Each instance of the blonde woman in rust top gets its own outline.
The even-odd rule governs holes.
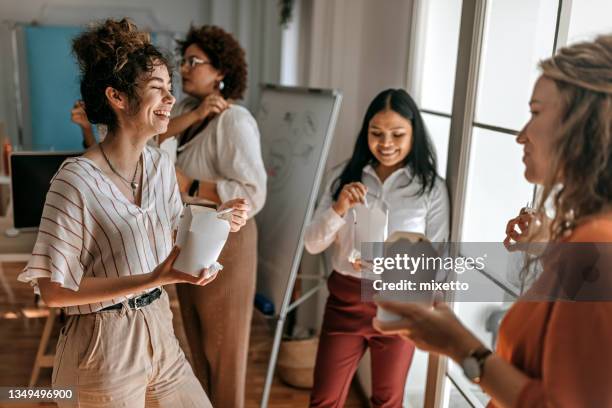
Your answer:
[[[401,314],[403,319],[396,322],[374,321],[375,327],[384,332],[398,333],[413,340],[418,347],[427,351],[448,356],[462,366],[466,375],[492,397],[490,407],[612,407],[612,303],[605,286],[598,288],[600,301],[568,302],[562,300],[533,302],[519,301],[510,309],[501,325],[496,353],[492,353],[459,321],[447,305],[438,302],[432,309],[417,305],[379,302],[381,306]],[[543,203],[532,217],[519,216],[509,222],[506,241],[533,242],[533,236],[548,236],[549,246],[570,243],[612,243],[612,87],[612,35],[604,35],[591,42],[578,44],[559,50],[555,56],[540,63],[542,74],[536,83],[530,103],[531,118],[516,141],[524,146],[525,177],[531,182],[542,185],[542,202],[551,198],[555,206],[554,217],[546,222],[533,222],[544,217]],[[549,268],[544,262],[544,269],[530,290],[551,278],[561,280],[564,267]],[[572,269],[566,278],[577,279],[576,273],[600,273],[599,284],[609,280],[610,269],[605,268],[584,270]],[[566,258],[573,263],[576,257]]]

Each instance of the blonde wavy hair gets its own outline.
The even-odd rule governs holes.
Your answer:
[[[542,75],[554,81],[563,99],[563,111],[561,125],[557,133],[553,153],[551,171],[544,183],[541,197],[536,212],[541,217],[545,214],[544,203],[550,198],[554,204],[555,214],[551,222],[543,224],[550,228],[548,235],[551,242],[557,241],[570,234],[577,224],[586,217],[600,212],[608,208],[612,202],[612,34],[598,36],[594,41],[578,43],[561,49],[552,57],[540,62]]]

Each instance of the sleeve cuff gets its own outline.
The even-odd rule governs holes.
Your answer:
[[[18,277],[18,281],[25,283],[29,283],[34,290],[35,294],[40,295],[40,290],[38,282],[38,278],[49,278],[51,282],[58,283],[63,288],[69,289],[74,291],[78,291],[79,287],[75,285],[75,284],[65,280],[63,275],[57,272],[50,273],[49,271],[37,268],[31,268],[27,267]]]
[[[75,291],[79,291],[79,285],[84,273],[84,268],[76,256],[68,253],[67,252],[60,256],[59,250],[49,251],[47,246],[36,244],[32,255],[28,263],[18,277],[19,282],[29,283],[33,288],[36,294],[40,294],[38,282],[38,278],[48,278],[52,282],[58,283],[61,287]]]
[[[248,189],[239,183],[231,180],[217,180],[216,185],[217,193],[222,203],[237,198],[242,198],[246,199],[251,208],[249,212],[249,218],[260,211],[266,198],[262,198],[261,190],[257,189],[253,191],[250,194],[247,192],[253,189]]]
[[[346,222],[345,218],[341,216],[331,207],[324,213],[324,218],[326,225],[328,225],[330,229],[334,230],[338,230],[347,223]]]
[[[217,193],[221,201],[221,203],[228,201],[234,198],[236,197],[232,197],[232,192],[230,186],[227,186],[228,181],[224,180],[217,180],[216,183],[216,187]]]

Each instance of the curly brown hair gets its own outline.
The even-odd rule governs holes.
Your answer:
[[[105,124],[111,132],[118,127],[118,120],[107,99],[105,93],[106,87],[111,87],[127,95],[129,103],[129,112],[133,113],[138,111],[141,101],[138,91],[139,81],[152,72],[155,66],[166,65],[171,76],[172,71],[169,61],[156,47],[151,44],[149,34],[139,30],[137,26],[127,18],[120,20],[108,19],[102,22],[96,23],[73,40],[72,50],[78,61],[81,74],[80,90],[88,120],[94,124]]]
[[[554,200],[555,215],[550,225],[550,239],[555,241],[569,234],[581,220],[604,210],[612,204],[612,35],[604,35],[591,42],[582,42],[559,50],[556,55],[539,63],[543,74],[554,81],[562,97],[564,110],[561,126],[557,135],[553,157],[552,171],[544,184],[539,213],[544,214],[544,203],[549,196]],[[554,187],[559,183],[563,184],[560,189]]]
[[[214,25],[205,25],[199,28],[191,26],[185,40],[181,40],[177,41],[181,55],[184,55],[187,48],[193,44],[197,45],[208,57],[213,67],[221,72],[224,76],[224,88],[220,91],[224,98],[229,99],[242,99],[247,86],[247,66],[244,49],[240,45],[233,35]]]

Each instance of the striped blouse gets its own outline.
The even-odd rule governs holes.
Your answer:
[[[18,278],[21,282],[30,282],[38,294],[37,278],[48,278],[66,288],[77,291],[82,277],[116,277],[149,273],[166,258],[173,246],[172,231],[178,222],[182,207],[182,203],[173,166],[167,154],[151,146],[146,146],[143,152],[143,179],[141,205],[137,206],[129,201],[94,162],[84,157],[68,158],[54,177],[47,195],[36,243],[30,260]],[[102,302],[66,307],[67,314],[80,314],[91,313],[111,305],[122,302],[132,296],[126,296]]]

